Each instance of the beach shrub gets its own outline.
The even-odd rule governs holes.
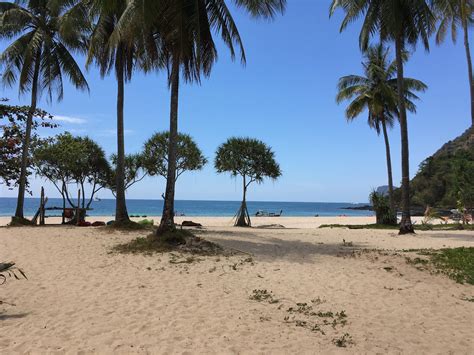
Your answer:
[[[246,227],[251,226],[251,222],[246,203],[246,195],[248,187],[252,182],[263,183],[265,177],[275,180],[282,175],[279,164],[275,161],[275,153],[263,142],[257,139],[232,137],[218,147],[214,163],[216,171],[219,173],[229,172],[232,177],[242,176],[243,188],[243,196],[241,205],[236,215],[235,226]]]
[[[390,202],[388,197],[373,190],[369,197],[371,203],[376,214],[376,224],[387,225],[397,225],[396,216],[390,206]]]

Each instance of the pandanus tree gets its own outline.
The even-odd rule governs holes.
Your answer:
[[[21,167],[15,218],[24,219],[23,209],[26,186],[28,159],[33,121],[33,116],[37,107],[37,102],[42,92],[46,92],[51,102],[54,94],[60,101],[63,97],[63,76],[67,77],[74,87],[88,91],[88,84],[72,54],[71,48],[79,48],[83,43],[83,38],[81,34],[63,25],[65,18],[70,10],[69,6],[71,2],[67,1],[62,2],[55,0],[32,1],[0,2],[0,38],[12,41],[0,56],[0,64],[3,69],[2,79],[4,85],[11,86],[18,82],[20,94],[31,92],[31,100],[22,147]]]
[[[401,133],[402,187],[402,217],[399,234],[414,233],[413,225],[411,220],[410,203],[409,145],[408,138],[408,128],[404,81],[404,53],[408,45],[414,48],[420,41],[425,49],[429,51],[429,37],[434,31],[436,20],[431,6],[431,1],[423,0],[333,0],[330,10],[331,15],[339,8],[343,9],[345,16],[342,22],[340,30],[345,30],[350,23],[362,18],[362,26],[359,37],[359,43],[362,50],[366,50],[369,46],[369,42],[372,37],[378,35],[382,43],[390,42],[394,44],[397,64],[397,85],[399,118]]]
[[[167,178],[169,162],[168,160],[169,152],[168,154],[170,136],[169,132],[160,132],[155,134],[145,142],[144,149],[142,155],[143,166],[148,175],[153,176],[159,175]],[[189,134],[178,133],[176,159],[176,180],[186,171],[197,171],[202,169],[206,165],[207,161],[198,146]]]
[[[229,139],[218,147],[214,163],[216,171],[219,173],[229,172],[233,177],[242,176],[243,191],[242,202],[236,216],[235,226],[251,226],[251,222],[247,207],[246,197],[248,188],[253,182],[262,183],[266,177],[275,180],[282,175],[279,165],[276,161],[274,152],[263,142],[259,140],[250,138],[238,138],[234,137]]]
[[[456,43],[459,24],[462,27],[464,43],[466,54],[470,92],[470,101],[472,126],[474,126],[474,88],[473,65],[470,51],[469,34],[469,27],[473,25],[474,2],[469,0],[434,0],[436,13],[439,18],[439,25],[436,37],[436,42],[439,44],[443,42],[448,32],[451,31],[451,36],[454,43]]]
[[[352,121],[364,112],[368,111],[368,125],[376,131],[378,135],[383,134],[385,145],[388,181],[390,213],[384,224],[396,224],[396,209],[393,194],[393,181],[390,146],[387,128],[393,127],[394,123],[399,116],[397,104],[398,93],[397,84],[397,64],[389,58],[389,49],[380,44],[369,47],[364,56],[366,60],[362,63],[364,70],[364,76],[352,75],[342,77],[339,81],[337,99],[338,104],[346,100],[352,100],[346,108],[346,117],[348,121]],[[405,98],[405,105],[410,112],[416,113],[416,106],[412,100],[419,99],[414,91],[424,91],[428,88],[423,82],[410,78],[404,78]]]
[[[116,155],[114,193],[116,197],[116,204],[115,221],[117,225],[129,221],[125,197],[126,183],[126,163],[124,129],[124,117],[125,83],[131,80],[133,72],[138,66],[146,70],[150,69],[149,64],[156,55],[156,49],[155,40],[151,32],[146,32],[146,27],[130,26],[124,30],[120,28],[119,23],[128,4],[127,0],[108,0],[104,1],[92,0],[84,0],[76,6],[82,6],[86,8],[86,18],[81,22],[92,27],[87,56],[87,67],[94,63],[99,67],[101,77],[103,77],[113,72],[116,78],[117,86],[117,103],[116,114],[117,136],[117,151]],[[126,36],[120,33],[125,31]]]
[[[157,233],[161,234],[175,229],[174,218],[174,206],[176,175],[176,160],[178,140],[178,112],[179,90],[181,82],[200,82],[201,78],[209,76],[213,65],[217,58],[217,51],[213,34],[217,33],[229,49],[233,59],[236,45],[241,54],[241,61],[245,63],[245,55],[240,35],[228,6],[229,1],[221,0],[163,0],[159,1],[141,0],[131,0],[127,10],[122,19],[121,24],[124,29],[134,24],[140,23],[155,28],[156,38],[160,45],[162,57],[168,69],[168,80],[171,92],[170,105],[170,134],[168,154],[168,164],[167,179],[162,217]],[[277,13],[283,12],[287,0],[233,0],[234,4],[245,10],[253,17],[273,18]]]

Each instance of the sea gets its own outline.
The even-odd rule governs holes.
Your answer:
[[[372,211],[344,209],[348,207],[354,207],[366,205],[367,204],[337,203],[315,202],[281,202],[249,201],[247,203],[250,215],[253,215],[260,210],[272,213],[278,213],[282,210],[282,216],[338,216],[342,215],[353,216],[364,216],[373,215]],[[175,209],[177,214],[188,216],[234,216],[240,206],[240,201],[175,200]],[[127,207],[129,215],[152,216],[157,216],[161,215],[163,206],[163,200],[131,199],[127,199]],[[103,199],[99,201],[93,201],[88,215],[93,216],[113,216],[115,212],[115,199]],[[16,198],[6,198],[2,197],[0,200],[0,216],[13,216],[16,206]],[[35,214],[39,207],[40,198],[25,198],[24,212],[25,216],[31,216]],[[47,203],[46,207],[62,207],[62,199],[58,198],[50,198]],[[61,211],[48,211],[47,215],[60,215]]]

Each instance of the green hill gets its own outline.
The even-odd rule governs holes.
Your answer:
[[[474,127],[471,127],[460,136],[453,140],[445,144],[434,154],[421,163],[417,174],[413,179],[411,184],[412,194],[412,203],[416,206],[424,206],[428,205],[441,208],[452,208],[458,206],[459,202],[467,208],[474,208]]]

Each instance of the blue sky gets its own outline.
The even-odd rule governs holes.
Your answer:
[[[176,197],[180,199],[237,200],[241,198],[241,181],[215,173],[212,163],[217,146],[231,136],[249,136],[259,138],[272,146],[284,174],[278,181],[252,186],[249,192],[249,200],[285,201],[364,202],[372,188],[386,184],[386,166],[383,139],[367,127],[365,114],[349,125],[344,118],[344,105],[338,106],[335,101],[337,80],[343,75],[361,73],[361,56],[358,46],[359,23],[339,34],[342,12],[330,19],[328,13],[329,1],[298,0],[290,1],[285,15],[272,22],[250,20],[243,12],[235,10],[234,15],[246,48],[247,66],[232,61],[223,45],[219,42],[219,59],[209,79],[204,79],[201,85],[183,85],[180,93],[179,130],[192,135],[211,162],[203,171],[183,174],[178,181]],[[406,67],[406,75],[422,80],[430,87],[418,104],[418,114],[409,116],[411,176],[415,174],[419,163],[432,154],[444,143],[462,133],[470,125],[468,79],[464,48],[461,40],[455,45],[448,40],[440,47],[433,45],[429,54],[419,47]],[[114,77],[100,78],[96,69],[92,66],[86,74],[91,90],[90,94],[79,92],[67,84],[63,102],[49,104],[42,98],[40,106],[61,119],[61,129],[80,135],[88,135],[100,143],[109,156],[115,151],[115,126],[116,86]],[[164,73],[147,75],[137,72],[126,88],[125,110],[126,152],[137,152],[153,132],[168,129],[169,93]],[[128,191],[128,198],[160,198],[165,186],[164,178],[147,178]],[[400,162],[399,126],[390,132],[395,183],[401,181]],[[12,103],[29,104],[29,96],[19,97],[15,88],[3,90],[1,97],[9,97]],[[58,196],[51,185],[36,178],[32,183],[33,194],[37,197],[41,185],[45,185],[47,196]],[[0,195],[15,197],[17,191],[8,191],[1,185]],[[111,197],[111,193],[103,191],[99,195],[103,198]]]

